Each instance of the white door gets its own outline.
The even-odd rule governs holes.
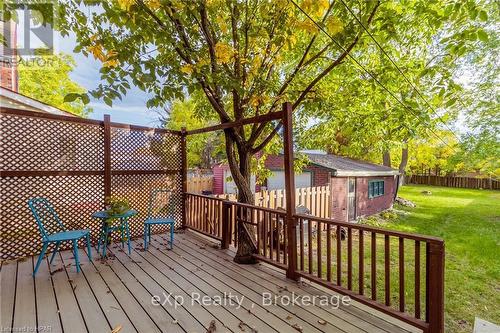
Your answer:
[[[284,189],[285,187],[285,175],[284,171],[273,171],[273,174],[267,180],[267,190]],[[311,187],[312,179],[312,172],[304,172],[300,174],[295,174],[295,188]]]

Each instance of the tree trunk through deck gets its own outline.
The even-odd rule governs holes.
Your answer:
[[[238,202],[254,205],[254,195],[251,188],[251,163],[252,154],[244,147],[237,146],[238,158],[236,158],[235,149],[235,143],[228,131],[225,131],[226,147],[226,152],[232,177],[238,189]],[[253,255],[257,252],[256,241],[253,235],[255,235],[255,227],[244,223],[241,221],[237,221],[237,228],[238,246],[234,261],[241,264],[255,264],[257,261]],[[241,216],[240,206],[235,216]]]

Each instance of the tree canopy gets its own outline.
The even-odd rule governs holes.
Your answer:
[[[79,116],[86,116],[91,112],[91,108],[85,105],[82,100],[74,100],[69,102],[64,99],[69,94],[85,94],[87,90],[71,79],[69,75],[75,67],[75,62],[72,56],[65,54],[58,55],[43,55],[38,61],[36,58],[28,61],[21,61],[18,66],[19,80],[19,92],[25,95]]]

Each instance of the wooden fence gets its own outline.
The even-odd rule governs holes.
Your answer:
[[[458,177],[448,176],[420,175],[412,175],[407,177],[406,184],[416,184],[436,186],[453,187],[459,188],[480,189],[493,189],[497,190],[500,189],[500,181],[489,178]]]
[[[295,194],[295,201],[297,206],[303,206],[309,209],[311,215],[323,218],[329,218],[331,214],[331,199],[329,186],[320,186],[316,187],[297,188]],[[275,209],[285,209],[286,205],[285,190],[281,189],[276,190],[262,191],[255,193],[255,205],[261,207]],[[237,201],[237,198],[235,194],[225,194],[216,196],[222,198],[231,201]]]
[[[213,187],[213,177],[211,176],[205,176],[201,177],[196,176],[188,178],[187,183],[187,191],[193,193],[201,193],[204,191],[212,191]]]

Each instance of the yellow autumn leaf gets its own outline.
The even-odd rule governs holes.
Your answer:
[[[328,18],[326,24],[327,29],[330,34],[333,35],[337,34],[343,31],[344,27],[342,23],[339,19],[340,18],[335,17],[331,16],[333,17]]]
[[[193,73],[194,70],[193,65],[189,64],[187,64],[182,66],[181,65],[180,71],[184,73],[189,75]]]
[[[224,64],[229,63],[234,55],[234,51],[233,51],[232,47],[225,43],[220,42],[215,45],[215,55],[218,63],[222,63]]]
[[[297,27],[309,33],[316,33],[318,30],[317,26],[312,22],[309,20],[305,20],[307,21],[301,21],[297,23]]]
[[[93,54],[94,58],[97,59],[98,59],[103,62],[106,60],[106,55],[104,54],[103,47],[100,43],[95,43],[97,44],[87,47],[87,51]]]
[[[135,0],[117,0],[117,2],[119,6],[122,10],[129,11],[130,7],[135,3]]]
[[[119,64],[119,60],[117,59],[112,59],[105,61],[103,64],[104,67],[113,67],[113,68],[118,66]]]
[[[160,8],[161,7],[161,3],[160,0],[147,0],[145,3],[147,7],[153,10],[156,10]]]

